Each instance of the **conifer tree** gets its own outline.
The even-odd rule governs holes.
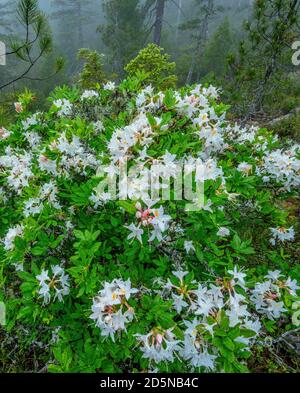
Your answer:
[[[231,71],[228,75],[229,82],[231,83],[231,91],[235,91],[234,96],[238,105],[236,106],[239,114],[243,116],[245,120],[263,113],[266,109],[266,104],[277,98],[279,93],[288,83],[288,71],[292,68],[292,64],[291,60],[292,56],[291,47],[293,42],[297,39],[298,35],[300,0],[257,0],[254,2],[253,17],[246,24],[247,39],[240,43],[239,52],[237,56],[231,56],[229,62]]]
[[[7,50],[5,54],[7,58],[14,56],[18,61],[18,71],[14,75],[10,75],[5,66],[5,75],[0,78],[0,90],[4,89],[20,81],[25,79],[42,80],[46,79],[60,71],[63,65],[62,59],[58,58],[56,63],[54,72],[50,75],[34,77],[31,74],[32,71],[40,61],[44,57],[52,52],[52,38],[50,29],[46,17],[40,10],[38,4],[38,0],[20,0],[17,5],[17,15],[20,26],[20,31],[23,34],[15,35],[16,34],[7,36],[8,41]]]

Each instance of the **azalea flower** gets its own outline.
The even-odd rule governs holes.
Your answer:
[[[23,231],[24,229],[23,225],[17,225],[17,226],[10,228],[7,233],[3,241],[5,250],[9,251],[14,249],[14,241],[16,237],[20,237],[23,235]]]
[[[38,117],[40,114],[41,113],[36,113],[30,117],[26,118],[28,119],[22,121],[22,125],[25,131],[26,131],[31,127],[37,125],[39,121]]]
[[[220,227],[217,233],[218,236],[222,237],[226,237],[230,235],[230,232],[228,228],[224,227]]]
[[[293,241],[295,235],[294,228],[292,227],[288,228],[281,227],[277,228],[270,228],[270,230],[273,236],[270,240],[271,245],[275,245],[277,241],[283,242],[288,241]]]
[[[72,110],[73,106],[69,100],[65,99],[59,99],[55,101],[54,100],[53,104],[58,110],[57,115],[61,117],[64,116],[69,116],[72,112]]]
[[[180,341],[176,339],[175,335],[172,333],[172,329],[162,330],[164,329],[156,328],[151,330],[148,334],[144,335],[140,334],[136,334],[137,339],[141,344],[141,350],[143,353],[143,357],[147,359],[152,360],[157,363],[164,361],[174,362],[174,353],[180,349]]]
[[[238,171],[243,173],[243,174],[247,176],[251,173],[252,169],[252,165],[249,164],[245,162],[243,162],[239,164],[237,168]]]
[[[7,128],[1,127],[0,130],[0,138],[4,140],[5,139],[9,138],[9,137],[11,134],[11,132],[6,129]]]
[[[93,300],[91,319],[95,321],[96,325],[101,331],[101,336],[110,336],[114,342],[114,335],[117,331],[126,330],[126,324],[132,321],[134,316],[134,310],[128,303],[129,299],[139,291],[135,288],[132,288],[130,278],[126,281],[119,279],[115,279],[111,283],[105,282],[104,287]]]
[[[241,288],[246,289],[245,279],[246,275],[247,274],[243,273],[240,269],[239,271],[237,265],[236,267],[235,265],[233,270],[228,270],[228,273],[232,275],[233,275],[234,280],[236,280],[236,284],[240,286]]]
[[[215,354],[209,353],[208,344],[201,336],[199,328],[206,328],[209,326],[207,324],[203,324],[196,318],[191,322],[185,320],[185,324],[187,328],[184,333],[184,340],[182,349],[180,350],[180,354],[184,359],[188,361],[192,367],[203,367],[209,370],[215,370],[215,360],[218,356]],[[209,329],[210,333],[214,330]],[[213,326],[210,327],[213,328]]]
[[[103,85],[103,89],[105,90],[109,90],[111,91],[115,90],[116,86],[115,82],[112,82],[111,81],[107,82],[107,83]]]
[[[86,90],[82,93],[81,98],[81,100],[88,100],[92,98],[96,98],[100,96],[99,95],[98,92],[97,92],[93,90]]]
[[[133,223],[128,226],[124,226],[131,231],[127,238],[128,240],[133,239],[137,238],[136,239],[142,244],[142,236],[144,232],[140,227],[135,225]]]
[[[192,241],[186,241],[188,240],[184,241],[184,247],[187,254],[191,253],[189,252],[191,251],[195,251],[195,248]]]
[[[57,298],[59,302],[63,302],[63,297],[69,294],[70,290],[69,289],[69,276],[67,275],[62,267],[58,265],[51,266],[52,274],[51,276],[48,270],[43,269],[40,274],[35,277],[39,282],[39,288],[38,293],[43,300],[43,304],[46,305],[50,303],[52,295],[53,297],[53,302]]]

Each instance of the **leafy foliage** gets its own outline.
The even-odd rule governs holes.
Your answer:
[[[96,51],[91,51],[85,48],[81,48],[78,53],[78,58],[85,61],[83,68],[81,72],[78,76],[78,83],[81,88],[86,89],[92,89],[96,87],[105,81],[105,77],[103,60],[103,56]]]
[[[38,344],[43,353],[40,357],[51,372],[74,372],[201,371],[245,372],[256,354],[253,348],[262,348],[295,326],[298,298],[299,266],[297,259],[297,221],[291,205],[299,185],[299,146],[288,140],[284,149],[277,137],[266,129],[240,127],[226,121],[227,106],[220,102],[217,90],[211,86],[196,86],[156,91],[150,86],[140,89],[144,80],[132,75],[117,86],[110,82],[91,90],[64,87],[55,89],[50,98],[50,110],[33,114],[29,112],[31,97],[30,91],[21,96],[16,104],[18,120],[0,133],[0,222],[0,274],[1,296],[7,307],[7,323],[1,332],[8,349],[7,339],[24,328],[19,339],[29,351]],[[186,210],[187,200],[149,200],[143,174],[148,173],[152,161],[159,162],[166,177],[172,174],[178,164],[186,162],[193,169],[198,162],[204,177],[204,204],[194,211]],[[131,169],[136,163],[143,171],[128,178],[128,197],[124,200],[115,200],[99,186],[103,176],[99,168],[104,166],[109,174],[118,173],[118,162],[127,162]],[[161,73],[151,83],[161,85]]]
[[[145,74],[144,84],[151,84],[156,87],[161,88],[165,88],[172,87],[175,85],[177,78],[175,74],[171,74],[175,71],[176,66],[174,62],[169,62],[170,56],[167,54],[162,54],[163,49],[154,44],[149,44],[148,46],[140,51],[136,58],[131,61],[125,68],[125,70],[129,76],[134,76],[141,72]]]

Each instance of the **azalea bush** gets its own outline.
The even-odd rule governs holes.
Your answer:
[[[1,228],[0,267],[1,299],[6,307],[6,324],[2,330],[3,343],[16,336],[26,350],[38,347],[40,360],[48,371],[59,372],[246,372],[255,360],[257,349],[276,341],[282,335],[298,327],[297,310],[300,273],[297,257],[297,189],[300,184],[300,148],[292,140],[282,144],[277,136],[268,130],[231,124],[225,117],[229,107],[221,103],[218,90],[211,86],[197,86],[157,91],[151,86],[144,88],[142,78],[132,76],[117,85],[111,81],[95,90],[81,91],[77,88],[56,88],[49,99],[50,106],[47,112],[31,113],[29,96],[21,96],[15,106],[19,121],[0,131],[0,176]],[[195,202],[175,197],[174,189],[168,201],[159,193],[154,200],[149,193],[149,174],[154,163],[159,163],[162,179],[176,178],[178,165],[186,165],[189,175],[197,168],[203,184],[203,202],[195,209],[186,208]],[[121,164],[139,169],[127,181],[126,198],[121,186],[115,199],[108,188],[101,187],[102,181],[120,176]]]

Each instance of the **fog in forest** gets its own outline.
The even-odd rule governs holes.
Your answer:
[[[141,1],[131,0],[115,2],[100,0],[39,0],[40,9],[45,13],[51,28],[53,40],[53,56],[58,55],[63,56],[67,62],[64,71],[64,78],[68,79],[80,70],[80,63],[77,58],[77,53],[80,48],[94,49],[105,55],[106,65],[113,72],[122,73],[124,52],[126,60],[133,59],[141,48],[153,40],[153,26],[156,11],[153,4],[151,9],[147,3],[155,3],[155,1]],[[210,2],[190,0],[167,0],[164,5],[160,44],[182,68],[182,80],[184,80],[184,71],[188,72],[187,64],[190,62],[195,45],[195,33],[186,28],[186,24],[195,23],[196,19],[203,18],[206,11],[205,7],[213,6],[213,11],[209,16],[204,39],[208,42],[221,25],[228,22],[230,26],[232,36],[236,40],[243,35],[243,21],[251,16],[253,0],[219,0]],[[13,36],[22,36],[22,30],[18,22],[16,10],[17,1],[1,0],[0,5],[1,18],[0,37],[5,38],[9,34]],[[17,68],[19,65],[12,58],[10,65]],[[122,14],[120,24],[118,28],[118,13]],[[117,46],[122,47],[122,53],[118,54]],[[116,45],[113,43],[115,34]],[[116,9],[118,2],[120,9]],[[0,70],[2,74],[7,70]],[[141,31],[135,30],[136,26]]]
[[[139,61],[147,56],[153,60],[153,50],[160,49],[162,58],[155,65],[164,73],[174,72],[171,78],[178,87],[198,83],[210,83],[223,88],[233,106],[236,113],[244,116],[251,106],[251,115],[265,112],[264,103],[274,111],[285,112],[298,105],[298,91],[285,91],[299,85],[293,82],[298,79],[298,70],[292,65],[292,45],[299,35],[299,1],[233,0],[38,0],[0,0],[0,40],[7,46],[6,67],[0,67],[0,91],[4,103],[9,95],[26,88],[31,89],[42,102],[56,86],[77,84],[82,77],[91,79],[88,83],[81,83],[81,87],[92,87],[95,83],[111,80],[119,82],[127,76],[126,66],[147,46],[149,51],[143,52],[138,62],[138,69],[147,72]],[[274,103],[273,90],[279,91],[282,87],[287,101],[283,108]],[[154,67],[147,60],[145,68]],[[246,99],[252,103],[245,105]],[[280,97],[279,102],[286,102]],[[155,49],[150,44],[157,45]]]

